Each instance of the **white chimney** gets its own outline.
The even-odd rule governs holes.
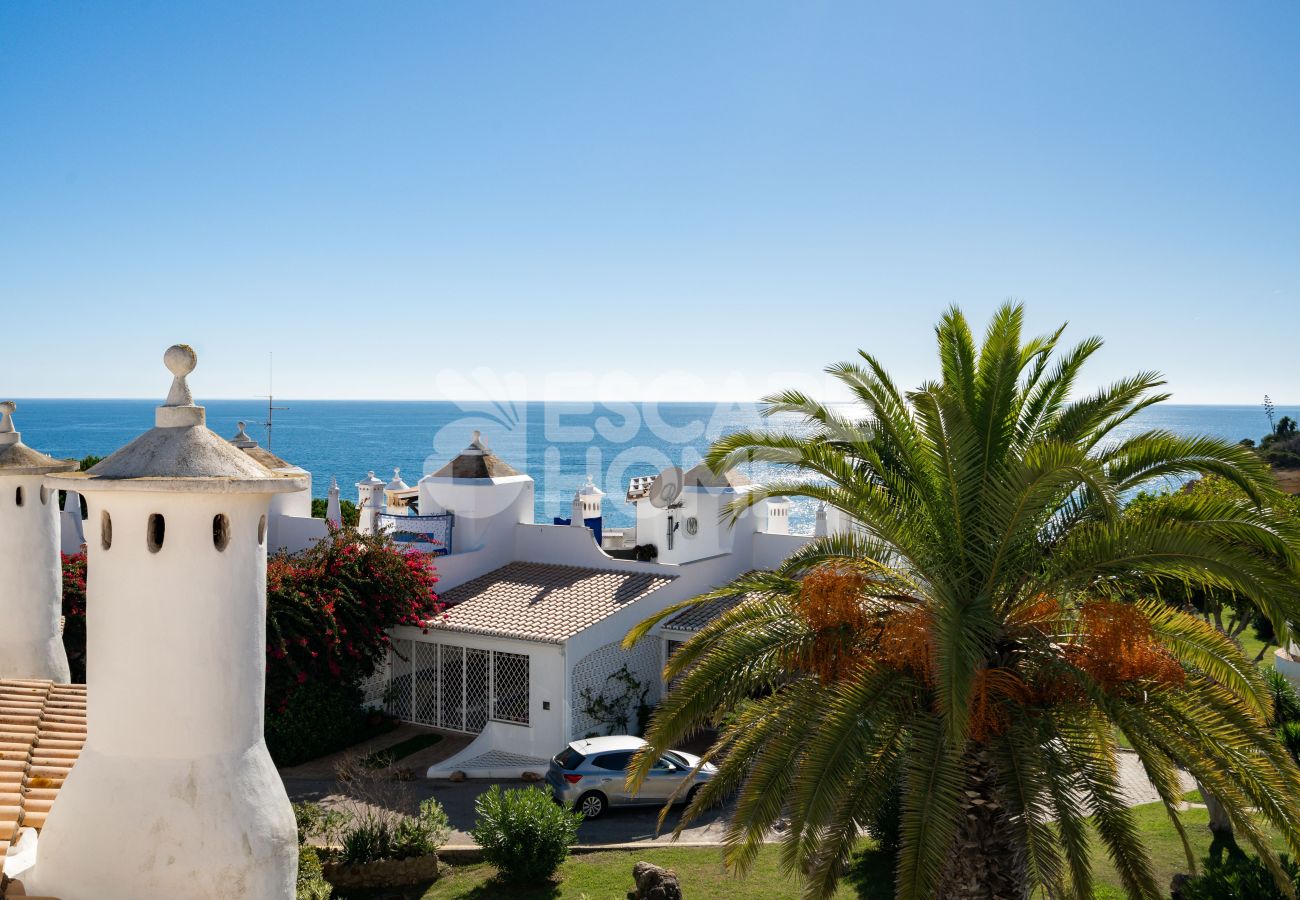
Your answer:
[[[17,406],[11,401],[0,402],[0,580],[0,679],[46,679],[66,684],[70,678],[68,664],[60,633],[61,595],[60,528],[57,492],[44,487],[43,480],[48,473],[76,470],[75,460],[57,460],[24,445],[11,417]]]
[[[272,496],[305,489],[305,477],[272,473],[205,426],[205,410],[193,402],[186,379],[198,360],[192,348],[177,344],[163,358],[174,378],[167,402],[156,410],[156,426],[85,473],[48,476],[50,487],[80,491],[89,510],[87,655],[89,694],[86,743],[41,832],[28,887],[31,893],[101,900],[171,900],[182,897],[293,897],[298,848],[294,814],[263,740],[266,639],[267,514]]]

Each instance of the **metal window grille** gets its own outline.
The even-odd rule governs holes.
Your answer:
[[[489,680],[489,651],[475,648],[467,648],[465,663],[465,730],[476,733],[482,731],[488,720],[488,709],[491,686]]]
[[[412,709],[411,720],[418,723],[433,726],[439,725],[440,678],[439,655],[440,645],[420,642],[414,642],[411,658],[412,678]]]
[[[390,646],[390,681],[385,693],[385,709],[392,715],[400,719],[410,721],[412,714],[413,683],[412,672],[412,640],[394,640]]]
[[[481,732],[489,719],[523,725],[529,725],[530,695],[530,662],[527,654],[508,653],[421,641],[394,640],[390,648],[383,707],[392,715],[404,721],[470,733]]]
[[[464,650],[459,646],[441,645],[440,685],[441,691],[439,706],[439,726],[460,731],[466,730],[464,716],[465,699]]]
[[[529,725],[530,686],[529,657],[524,654],[493,652],[493,674],[492,719],[500,721]]]

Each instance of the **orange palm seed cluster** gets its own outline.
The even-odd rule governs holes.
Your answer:
[[[1084,603],[1080,611],[1077,637],[1066,650],[1067,656],[1107,690],[1133,684],[1164,686],[1178,686],[1185,682],[1185,673],[1180,664],[1155,638],[1149,620],[1132,604],[1106,600],[1094,600]]]

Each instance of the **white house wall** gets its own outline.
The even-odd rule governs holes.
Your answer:
[[[328,533],[326,520],[303,516],[275,515],[268,514],[268,548],[270,552],[285,551],[292,553],[309,548],[325,537]]]
[[[610,734],[609,723],[597,719],[587,714],[583,691],[590,691],[592,696],[624,694],[627,686],[621,682],[614,682],[609,679],[625,665],[643,687],[645,702],[651,705],[657,704],[661,697],[661,653],[659,640],[648,638],[629,650],[624,650],[619,642],[612,642],[586,655],[576,662],[572,669],[570,688],[572,707],[570,739],[578,739],[592,735]],[[630,711],[629,730],[636,730],[638,712],[635,704]]]
[[[762,532],[756,532],[753,536],[753,555],[751,568],[763,570],[775,569],[797,550],[809,542],[811,536],[803,535],[775,534]]]

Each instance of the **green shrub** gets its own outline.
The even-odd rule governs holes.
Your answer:
[[[420,803],[419,812],[416,816],[403,817],[398,822],[393,834],[393,846],[397,859],[434,854],[445,842],[450,832],[449,818],[440,803],[433,799],[426,799]]]
[[[441,804],[431,798],[420,802],[418,815],[410,816],[369,808],[355,809],[350,822],[343,828],[341,838],[341,858],[344,863],[360,864],[386,859],[403,859],[435,853],[445,842],[450,830],[449,819]]]
[[[299,844],[304,846],[311,837],[320,837],[328,847],[337,845],[348,817],[337,809],[328,809],[318,803],[308,802],[293,803],[298,835]]]
[[[342,517],[342,525],[356,529],[359,523],[359,509],[353,501],[340,498],[340,510]],[[311,514],[313,518],[325,519],[329,501],[323,498],[314,498],[311,502]]]
[[[1283,744],[1295,759],[1300,763],[1300,721],[1289,721],[1279,727],[1278,734]]]
[[[1229,855],[1221,863],[1207,859],[1204,873],[1186,883],[1179,892],[1181,900],[1272,900],[1284,900],[1287,895],[1279,889],[1272,875],[1261,861],[1255,857]],[[1288,857],[1282,856],[1282,866],[1288,877],[1296,887],[1300,889],[1300,869]]]
[[[548,790],[537,787],[504,791],[496,784],[476,800],[477,821],[471,833],[483,850],[484,859],[495,866],[504,882],[533,883],[549,879],[564,861],[576,838],[582,815],[556,804]]]
[[[386,816],[374,815],[355,820],[345,831],[342,836],[341,859],[345,863],[357,865],[384,859],[392,858],[394,825]]]
[[[1300,697],[1287,677],[1272,667],[1268,667],[1263,670],[1267,680],[1270,694],[1273,702],[1273,725],[1280,725],[1290,722],[1300,721]]]
[[[892,856],[896,855],[901,846],[902,789],[900,782],[896,776],[894,785],[886,795],[882,803],[867,818],[866,827],[869,834],[877,843],[880,850]]]
[[[266,744],[277,766],[291,766],[349,746],[369,734],[369,714],[362,707],[362,693],[357,683],[322,679],[303,684],[280,706],[266,710],[264,729]]]
[[[330,900],[332,893],[332,887],[324,878],[321,863],[316,849],[309,845],[300,845],[296,890],[296,900]]]

